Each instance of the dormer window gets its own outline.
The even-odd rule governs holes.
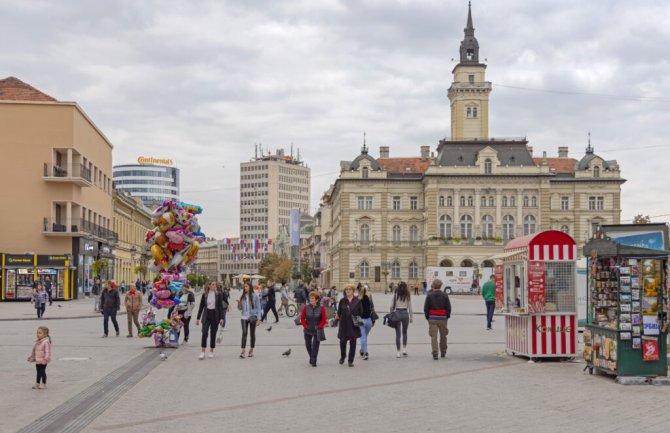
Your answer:
[[[484,163],[484,170],[485,174],[491,174],[492,172],[492,162],[490,159],[486,159]]]
[[[511,156],[509,160],[510,165],[511,164],[514,164],[515,162],[515,157],[513,156]]]
[[[368,178],[368,169],[367,167],[363,167],[362,172],[362,177],[364,178]]]
[[[599,178],[600,176],[600,167],[596,166],[593,169],[593,177],[595,178]]]

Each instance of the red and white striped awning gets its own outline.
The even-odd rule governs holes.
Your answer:
[[[550,230],[517,238],[510,241],[504,248],[505,253],[522,253],[531,261],[573,261],[577,259],[577,250],[575,242],[570,236],[560,231]]]

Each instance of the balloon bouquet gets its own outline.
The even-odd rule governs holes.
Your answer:
[[[154,260],[148,269],[159,274],[159,278],[153,285],[150,304],[157,309],[166,308],[178,305],[180,301],[177,295],[187,281],[183,274],[185,267],[196,260],[200,242],[204,241],[205,235],[201,232],[196,215],[202,213],[202,207],[171,200],[165,202],[154,211],[152,221],[155,229],[147,231],[146,240]],[[140,331],[140,336],[153,336],[155,345],[160,348],[169,345],[176,345],[182,324],[181,317],[174,308],[171,317],[159,322],[155,318],[155,311],[151,308],[142,316],[143,327]]]

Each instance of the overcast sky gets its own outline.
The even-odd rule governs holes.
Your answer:
[[[430,145],[434,152],[439,139],[450,135],[447,93],[467,18],[467,1],[440,0],[164,1],[0,1],[0,77],[15,76],[60,100],[77,102],[114,144],[114,164],[129,163],[141,155],[175,159],[182,172],[182,199],[205,207],[201,223],[206,234],[219,238],[237,234],[239,229],[239,163],[253,157],[254,142],[272,150],[294,144],[312,170],[312,209],[316,208],[320,197],[337,176],[340,160],[350,160],[359,154],[364,130],[373,156],[381,145],[390,146],[391,156],[418,156],[420,145]],[[622,188],[623,221],[636,214],[663,215],[653,221],[670,221],[668,197],[670,149],[670,6],[667,1],[484,0],[473,2],[474,28],[493,88],[490,98],[490,135],[501,137],[526,136],[538,156],[544,151],[555,157],[559,146],[570,146],[570,157],[582,157],[590,130],[597,155],[619,161],[626,182]]]

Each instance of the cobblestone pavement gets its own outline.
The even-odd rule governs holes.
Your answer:
[[[587,431],[592,432],[667,431],[667,417],[662,409],[670,399],[670,387],[616,385],[611,378],[584,374],[582,362],[541,362],[529,365],[526,360],[504,355],[502,320],[495,322],[493,331],[485,331],[482,303],[478,298],[452,297],[455,314],[449,323],[450,334],[447,360],[432,361],[426,321],[417,313],[409,331],[409,358],[396,359],[393,330],[378,323],[370,335],[370,360],[364,361],[357,356],[354,369],[338,365],[339,352],[335,329],[327,329],[327,340],[321,347],[317,369],[309,366],[300,330],[284,318],[267,333],[267,324],[259,329],[254,359],[238,359],[241,332],[237,312],[231,312],[222,345],[215,350],[216,358],[199,361],[199,329],[192,330],[192,344],[167,352],[169,356],[81,431],[88,432],[139,432],[176,430],[194,432],[304,431],[317,429],[322,432],[438,432]],[[73,319],[48,322],[54,336],[55,362],[48,368],[49,390],[31,391],[35,369],[26,362],[37,321],[3,322],[0,326],[0,337],[6,349],[0,352],[0,381],[13,392],[0,394],[0,406],[13,416],[4,419],[0,431],[16,431],[93,385],[96,381],[139,355],[148,339],[101,338],[101,319]],[[376,296],[377,310],[386,310],[391,300]],[[280,356],[289,346],[293,353],[288,359]],[[414,300],[416,310],[421,311],[421,296]],[[82,357],[88,360],[65,360]]]

